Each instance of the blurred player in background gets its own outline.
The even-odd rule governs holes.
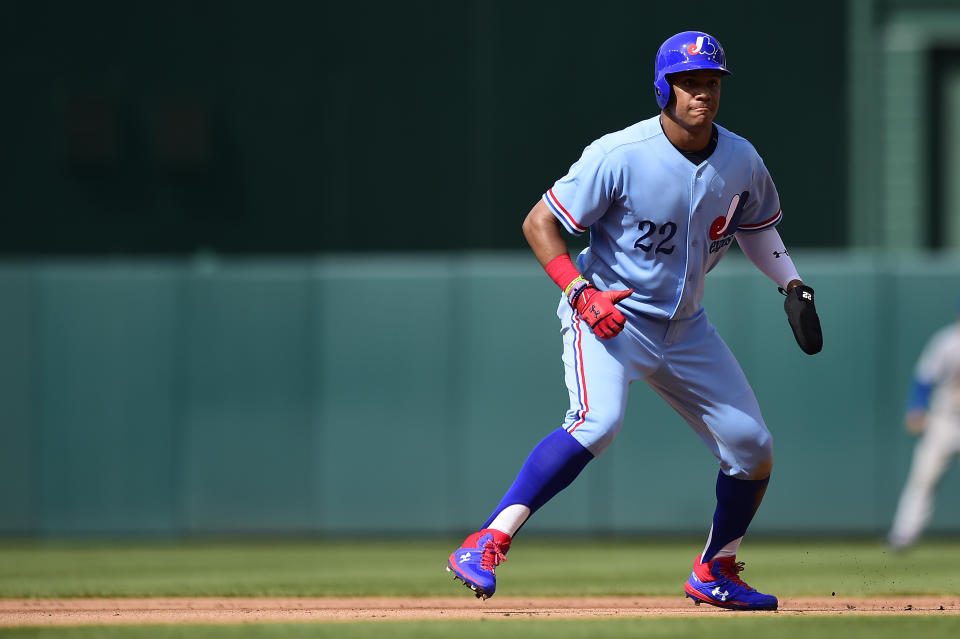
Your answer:
[[[923,532],[933,512],[935,489],[952,459],[960,452],[960,320],[934,333],[926,345],[915,367],[904,423],[908,432],[919,437],[914,450],[911,466],[888,537],[888,544],[895,549],[903,549],[913,544]]]
[[[739,609],[776,609],[777,597],[757,592],[738,577],[744,565],[735,559],[738,547],[764,495],[773,463],[772,440],[754,395],[737,361],[708,319],[701,304],[705,276],[723,256],[735,237],[746,256],[786,294],[784,307],[798,345],[811,355],[823,345],[812,289],[804,285],[775,227],[782,217],[778,193],[765,166],[750,142],[715,124],[723,76],[729,75],[724,50],[710,34],[694,31],[677,34],[664,42],[656,55],[654,85],[660,114],[590,143],[566,175],[553,185],[527,215],[522,228],[536,258],[563,292],[558,309],[570,406],[562,426],[536,445],[504,497],[479,531],[469,536],[448,558],[448,569],[483,599],[495,594],[495,567],[504,560],[513,538],[528,517],[569,484],[610,445],[622,425],[630,382],[642,378],[692,427],[719,462],[714,519],[703,551],[697,557],[683,590],[694,602]],[[563,231],[576,235],[590,231],[590,245],[572,263]],[[677,473],[682,473],[688,460],[678,460]],[[483,446],[473,454],[492,454]]]

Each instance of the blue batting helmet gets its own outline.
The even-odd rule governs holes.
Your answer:
[[[655,88],[657,103],[662,110],[669,100],[671,90],[667,75],[691,70],[708,69],[716,69],[725,74],[731,73],[726,67],[725,52],[717,39],[710,35],[700,31],[687,31],[675,35],[667,39],[659,48],[655,62]]]

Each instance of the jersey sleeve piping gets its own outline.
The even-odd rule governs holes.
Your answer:
[[[782,218],[782,209],[779,209],[776,214],[764,221],[754,224],[743,224],[738,226],[738,231],[750,232],[759,231],[774,226],[780,222]]]
[[[579,224],[555,196],[551,187],[544,195],[543,198],[552,212],[564,226],[568,232],[576,236],[582,235],[587,229]]]

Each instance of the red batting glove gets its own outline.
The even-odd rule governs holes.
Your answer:
[[[587,286],[579,294],[574,301],[574,307],[579,315],[590,327],[596,336],[602,339],[609,339],[620,333],[625,324],[625,317],[615,305],[632,294],[632,289],[622,290],[600,291],[592,286]]]

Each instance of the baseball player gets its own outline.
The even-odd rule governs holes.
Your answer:
[[[900,497],[892,528],[888,535],[888,543],[892,549],[905,549],[916,541],[929,521],[934,505],[934,491],[950,462],[960,451],[960,322],[956,322],[937,331],[927,343],[915,367],[909,396],[905,421],[907,432],[921,436],[915,447],[909,474]]]
[[[803,283],[775,227],[782,216],[778,194],[764,164],[750,143],[714,122],[727,69],[724,50],[715,38],[697,30],[670,36],[656,53],[654,86],[660,114],[596,140],[534,206],[523,223],[524,235],[545,271],[562,291],[559,306],[565,375],[571,405],[562,424],[535,447],[499,504],[478,532],[470,535],[448,559],[448,569],[484,600],[496,590],[495,567],[503,561],[515,534],[532,514],[577,477],[584,467],[610,445],[622,425],[630,382],[642,378],[690,425],[719,461],[715,511],[705,547],[696,558],[684,592],[695,601],[736,609],[776,609],[778,598],[754,590],[738,577],[744,565],[735,558],[741,541],[764,495],[772,467],[772,439],[743,371],[701,308],[705,276],[726,252],[734,238],[751,261],[781,288],[789,322],[802,349],[813,355],[823,345],[812,289]],[[562,231],[579,235],[589,231],[590,245],[572,262]]]

